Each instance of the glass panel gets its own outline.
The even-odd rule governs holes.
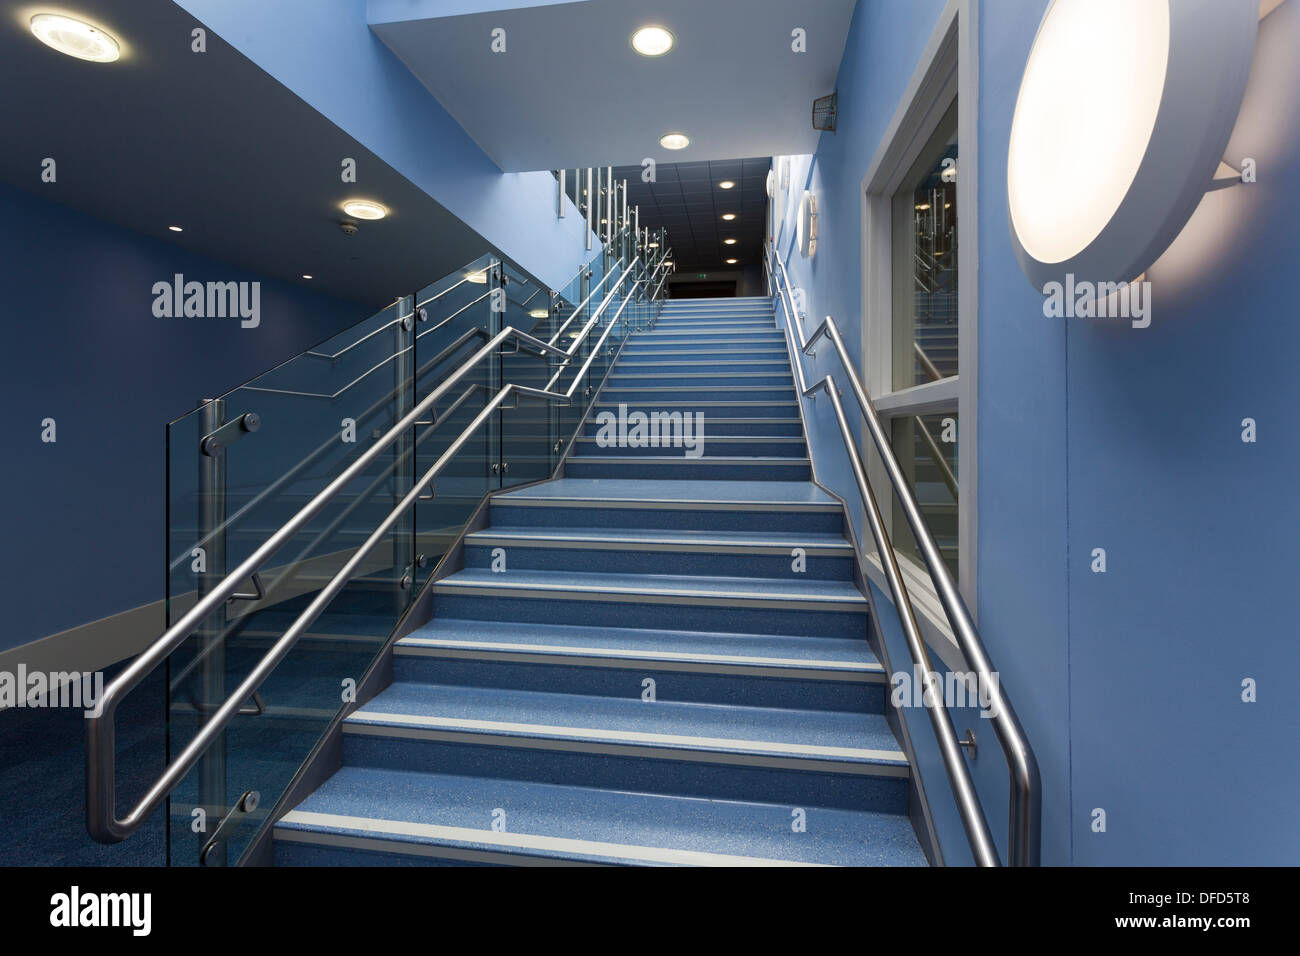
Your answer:
[[[385,433],[412,407],[410,359],[413,325],[410,299],[403,299],[362,323],[176,421],[168,428],[168,619],[175,621]],[[233,864],[341,704],[345,680],[359,681],[406,606],[411,592],[402,581],[413,558],[409,518],[378,539],[342,588],[197,766],[170,797],[169,856],[172,865],[198,865],[202,849],[241,794],[258,792],[262,803],[255,812],[240,816],[208,864]],[[352,558],[409,486],[400,443],[382,452],[264,564],[257,578],[240,583],[240,596],[212,614],[169,658],[169,752],[173,759],[300,614]]]
[[[167,433],[168,621],[173,623],[362,456],[373,455],[332,497],[172,654],[168,662],[168,751],[172,760],[309,609],[314,619],[225,731],[168,801],[168,856],[172,865],[225,865],[237,862],[305,759],[372,666],[395,625],[487,494],[501,487],[548,478],[629,332],[652,321],[659,305],[645,301],[649,270],[639,264],[619,290],[611,291],[625,267],[606,250],[555,293],[495,256],[485,256],[169,425]],[[485,357],[452,386],[449,379],[506,324],[566,349],[578,342],[570,361],[524,344]],[[524,395],[491,412],[491,401],[506,382],[563,393],[578,378],[571,406]],[[418,480],[436,466],[440,474],[413,509],[394,510]],[[371,451],[423,399],[436,393],[438,399],[390,443]],[[635,239],[627,228],[619,241],[631,254]],[[256,792],[257,808],[243,799]]]
[[[955,100],[907,176],[893,203],[894,247],[893,304],[893,388],[901,389],[957,374],[958,309],[957,288],[958,266],[957,233],[957,105]]]
[[[416,427],[415,476],[422,476],[449,452],[452,456],[434,483],[432,499],[421,499],[415,508],[416,562],[414,590],[418,590],[455,540],[483,497],[498,486],[497,455],[499,440],[495,415],[469,436],[457,452],[451,445],[485,408],[500,386],[498,361],[487,358],[444,395]],[[500,316],[492,311],[492,291],[500,287],[501,263],[495,256],[484,256],[418,293],[415,301],[425,309],[424,321],[419,324],[415,352],[415,394],[426,398],[501,329]]]
[[[920,508],[927,527],[935,538],[945,562],[955,578],[958,572],[958,499],[957,495],[958,457],[958,417],[955,411],[920,416],[907,415],[891,420],[892,446]],[[898,550],[921,562],[921,555],[895,495],[894,499],[893,542]]]
[[[558,404],[546,399],[514,392],[498,412],[502,487],[543,480],[550,477],[558,460],[559,428]],[[561,360],[530,345],[507,343],[500,357],[500,381],[502,385],[509,383],[545,391]],[[501,326],[528,329],[537,322],[530,315],[533,303],[542,299],[541,290],[530,293],[531,286],[522,283],[514,270],[508,265],[505,270],[504,311],[500,318]],[[545,342],[552,338],[553,333],[539,337]],[[568,344],[557,340],[556,347],[562,347]]]

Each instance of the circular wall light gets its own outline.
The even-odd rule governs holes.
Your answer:
[[[379,220],[385,218],[388,214],[388,209],[379,203],[366,200],[351,200],[343,203],[342,208],[347,215],[364,220]]]
[[[120,45],[115,38],[88,23],[68,16],[47,13],[34,15],[30,21],[30,29],[39,40],[53,49],[82,60],[106,63],[118,60],[121,54]]]
[[[632,34],[630,42],[634,50],[641,55],[649,57],[657,57],[666,54],[673,46],[675,41],[672,33],[660,26],[647,26],[637,30]]]
[[[676,132],[666,134],[660,138],[659,142],[663,148],[671,150],[678,150],[686,148],[690,143],[690,139],[684,134]]]
[[[1013,241],[1023,271],[1037,288],[1072,274],[1088,281],[1130,281],[1146,271],[1181,231],[1212,182],[1242,102],[1257,34],[1257,5],[1206,0],[1054,0],[1045,13],[1026,64],[1012,122],[1007,171],[1008,210]]]

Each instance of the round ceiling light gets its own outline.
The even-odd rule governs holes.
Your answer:
[[[719,182],[719,188],[726,190],[733,189],[735,185],[734,181],[726,180]]]
[[[1181,231],[1211,183],[1235,123],[1245,89],[1256,38],[1258,11],[1255,4],[1162,0],[1053,0],[1044,16],[1026,64],[1012,122],[1007,171],[1008,210],[1013,240],[1023,270],[1037,288],[1071,274],[1088,281],[1131,281],[1147,270]]]
[[[342,209],[345,213],[358,219],[367,220],[379,220],[385,218],[389,209],[378,203],[366,200],[351,200],[343,203]]]
[[[733,265],[738,264],[738,259],[734,258],[729,258],[725,260],[726,264]]]
[[[550,313],[548,309],[534,309],[529,312],[529,317],[536,319],[541,319],[549,317]]]
[[[723,240],[725,245],[733,245],[737,243],[737,240],[734,238],[727,238]]]
[[[721,218],[725,221],[732,221],[736,219],[736,214],[732,213],[726,213],[728,214],[723,214]]]
[[[664,28],[657,26],[646,26],[635,31],[631,37],[631,45],[636,52],[646,57],[657,57],[666,54],[674,46],[674,39],[673,34]]]
[[[675,132],[666,134],[660,138],[659,142],[663,148],[671,150],[678,150],[686,148],[690,143],[690,139],[684,134]]]
[[[176,225],[171,225],[167,227],[169,231],[177,232],[178,233],[183,232],[183,227]]]
[[[119,42],[110,35],[86,22],[63,15],[46,13],[33,16],[30,21],[30,29],[39,40],[55,50],[79,59],[95,62],[113,62],[119,59],[121,54]]]

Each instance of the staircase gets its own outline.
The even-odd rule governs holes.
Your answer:
[[[494,496],[487,526],[465,536],[462,567],[434,583],[434,618],[393,647],[393,684],[345,718],[342,768],[279,821],[274,832],[276,865],[544,864],[573,863],[739,865],[925,865],[908,816],[910,768],[884,716],[887,681],[867,642],[867,602],[855,585],[840,503],[813,484],[788,356],[767,298],[668,302],[655,328],[631,336],[557,478]],[[636,414],[702,413],[704,453],[694,458],[682,446],[630,447],[602,440],[602,419],[635,423]],[[803,549],[806,571],[794,573],[794,549]]]

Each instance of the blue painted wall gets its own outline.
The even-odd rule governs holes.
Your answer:
[[[367,316],[367,307],[306,292],[89,217],[9,186],[0,185],[7,226],[0,235],[0,302],[4,302],[5,338],[0,354],[0,383],[8,424],[0,441],[5,468],[0,473],[0,496],[7,502],[0,569],[8,599],[0,650],[163,598],[165,423],[192,410],[200,398],[220,394]],[[155,319],[152,286],[178,272],[196,281],[262,281],[260,326],[244,330],[236,319]],[[56,419],[57,443],[41,443],[41,420]]]
[[[317,0],[175,0],[181,6],[476,231],[509,258],[553,288],[563,288],[590,254],[585,251],[586,225],[570,202],[565,218],[555,217],[556,183],[549,172],[503,173],[401,62],[367,27],[366,0],[334,0],[324,16]]]
[[[1300,708],[1281,678],[1296,659],[1292,618],[1283,602],[1291,590],[1300,502],[1288,491],[1300,466],[1300,448],[1288,419],[1300,396],[1300,339],[1294,330],[1295,292],[1289,264],[1300,251],[1300,202],[1290,184],[1300,160],[1300,69],[1291,53],[1300,37],[1300,5],[1287,2],[1262,23],[1251,85],[1227,155],[1258,160],[1260,182],[1209,195],[1177,242],[1150,271],[1156,312],[1150,329],[1043,318],[1043,296],[1026,281],[1012,251],[1006,208],[1006,145],[1021,72],[1047,0],[1002,0],[980,4],[979,220],[979,494],[978,611],[981,630],[1040,759],[1044,789],[1043,862],[1090,865],[1294,863],[1300,856],[1300,829],[1286,805],[1300,785],[1293,744]],[[827,313],[837,316],[851,352],[860,359],[860,182],[943,4],[861,0],[841,69],[839,134],[823,134],[815,157],[793,157],[792,196],[806,185],[821,196],[819,250],[811,262],[790,251],[788,229],[779,244],[808,300],[809,330]],[[948,862],[970,860],[925,717],[907,714]],[[1003,763],[987,730],[973,773],[1000,847],[1005,847],[1007,782]],[[857,500],[827,408],[811,411],[811,445],[822,479],[851,501]],[[885,621],[885,640],[896,668],[908,664],[896,623]],[[1241,442],[1242,418],[1259,422],[1259,442]],[[1106,548],[1108,573],[1091,573],[1091,551]],[[1245,678],[1260,682],[1257,704],[1240,699]],[[972,713],[958,713],[957,728],[989,726]],[[1105,834],[1091,829],[1094,807],[1108,814]],[[820,356],[807,366],[820,374],[834,365]]]

